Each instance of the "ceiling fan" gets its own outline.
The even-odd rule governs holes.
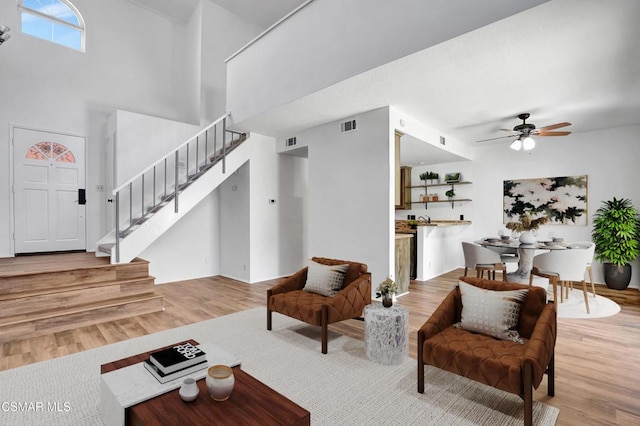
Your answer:
[[[547,126],[537,129],[535,125],[531,123],[526,123],[526,120],[530,117],[529,113],[518,114],[518,118],[522,120],[522,124],[516,125],[512,130],[508,129],[499,129],[502,131],[509,132],[509,135],[477,141],[478,142],[483,142],[500,139],[517,137],[515,138],[509,147],[515,150],[519,150],[523,148],[526,150],[532,150],[535,146],[535,142],[531,136],[565,136],[570,134],[572,132],[566,131],[555,131],[553,130],[571,125],[569,122],[562,122]]]

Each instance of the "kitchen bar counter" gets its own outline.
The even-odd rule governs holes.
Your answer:
[[[416,226],[422,226],[441,227],[450,226],[469,225],[473,222],[469,221],[453,220],[433,220],[429,223],[423,220],[419,220]],[[395,232],[399,234],[416,234],[418,229],[411,229],[408,223],[408,220],[395,220]]]

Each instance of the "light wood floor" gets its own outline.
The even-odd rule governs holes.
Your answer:
[[[552,398],[546,395],[546,378],[533,396],[537,400],[543,401],[560,409],[558,425],[625,425],[640,424],[640,374],[637,369],[640,364],[640,304],[635,303],[637,290],[626,292],[632,296],[622,297],[633,302],[623,305],[621,313],[613,317],[600,319],[576,320],[559,319],[556,353],[556,396]],[[160,285],[156,288],[165,298],[165,312],[149,314],[0,345],[0,371],[85,350],[251,308],[265,306],[266,291],[275,281],[249,285],[225,278],[213,277]],[[415,358],[416,350],[415,332],[424,322],[463,272],[459,270],[425,282],[412,282],[409,294],[400,298],[399,303],[410,308],[410,355]],[[330,327],[332,331],[363,340],[363,321],[350,320]]]

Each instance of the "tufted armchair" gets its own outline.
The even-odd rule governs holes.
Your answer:
[[[346,272],[342,290],[332,298],[303,290],[307,277],[307,267],[287,278],[267,291],[267,329],[272,330],[272,312],[276,312],[322,328],[322,353],[327,354],[328,328],[329,324],[352,318],[361,317],[364,307],[371,303],[371,275],[367,271],[367,265],[362,263],[315,257],[313,261],[327,265],[350,264]]]
[[[524,401],[524,415],[525,425],[532,425],[533,387],[538,388],[546,372],[548,380],[548,396],[554,396],[554,351],[556,336],[556,306],[552,303],[546,304],[546,290],[539,287],[531,287],[526,297],[522,303],[518,323],[518,331],[525,344],[502,340],[453,327],[453,323],[460,322],[462,306],[460,290],[457,286],[448,295],[427,321],[417,332],[418,392],[424,393],[424,366],[428,364],[508,392],[519,395]],[[530,288],[527,286],[461,276],[462,281],[483,289],[496,290],[516,290]]]

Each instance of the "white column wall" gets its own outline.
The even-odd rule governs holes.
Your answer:
[[[251,160],[228,178],[220,188],[220,275],[250,283],[273,279],[292,274],[302,267],[307,257],[307,200],[308,196],[307,173],[307,159],[277,154],[275,150],[275,138],[252,133],[245,143],[250,144]]]
[[[389,108],[382,108],[355,116],[358,130],[347,133],[340,133],[339,121],[307,130],[297,135],[309,148],[309,256],[319,256],[358,261],[368,264],[374,284],[382,281],[386,276],[394,274],[394,239],[392,190],[394,134],[389,125]]]
[[[219,188],[220,196],[219,214],[220,228],[220,275],[235,279],[244,282],[250,282],[250,267],[251,263],[250,252],[250,176],[253,172],[253,160],[250,160],[230,176]],[[251,138],[243,143],[253,143]]]
[[[277,154],[275,138],[252,134],[251,174],[250,181],[250,239],[251,261],[250,282],[257,282],[289,275],[300,269],[306,257],[305,243],[306,217],[305,207],[307,194],[307,179],[306,160]]]

